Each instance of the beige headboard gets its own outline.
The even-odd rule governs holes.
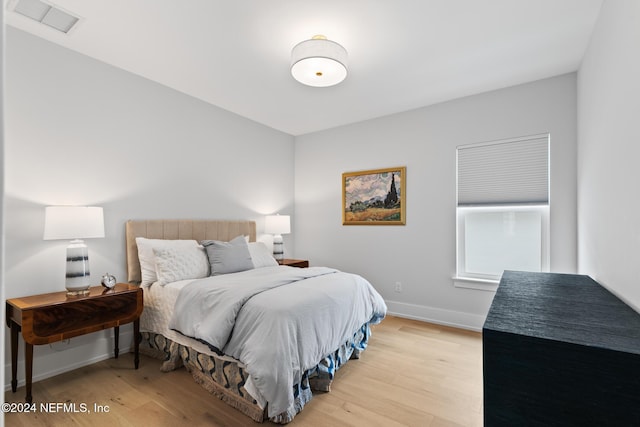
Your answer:
[[[156,239],[187,240],[191,239],[199,241],[204,240],[215,240],[228,241],[240,235],[248,235],[251,242],[256,241],[256,221],[199,220],[128,220],[125,225],[128,281],[132,283],[139,283],[141,279],[140,265],[135,237],[142,237]]]

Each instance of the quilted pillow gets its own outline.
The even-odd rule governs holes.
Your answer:
[[[264,243],[260,242],[250,242],[248,246],[251,258],[255,268],[259,268],[273,266],[277,266],[278,264],[272,254]]]
[[[201,241],[201,244],[205,247],[211,270],[211,275],[217,275],[238,272],[253,269],[254,265],[249,251],[248,244],[244,236],[239,236],[227,242],[212,240]]]
[[[180,280],[195,279],[209,276],[209,263],[203,247],[180,249],[170,247],[162,249],[153,248],[155,257],[157,281],[162,285]]]
[[[154,249],[161,249],[170,248],[181,249],[198,248],[199,246],[196,240],[175,240],[153,239],[149,239],[141,237],[136,237],[136,242],[141,269],[141,286],[148,286],[157,281],[156,267],[155,260]]]

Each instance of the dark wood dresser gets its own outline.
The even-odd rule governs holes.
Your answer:
[[[588,276],[544,273],[531,273],[507,271],[503,275],[483,328],[484,422],[484,427],[507,426],[640,426],[640,315]]]

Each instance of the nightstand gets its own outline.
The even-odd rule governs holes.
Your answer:
[[[282,260],[278,260],[278,264],[288,266],[296,267],[305,268],[309,267],[309,262],[310,261],[306,260],[288,259],[284,259]]]
[[[134,332],[134,365],[137,370],[139,363],[139,318],[143,309],[143,290],[136,286],[120,283],[110,290],[101,286],[91,287],[89,295],[79,296],[67,296],[65,291],[10,299],[6,300],[6,320],[11,332],[12,377],[11,386],[14,393],[17,388],[17,372],[18,332],[22,331],[25,344],[25,361],[26,401],[31,403],[33,352],[33,345],[47,344],[114,327],[115,338],[114,355],[118,357],[119,326],[133,322]]]

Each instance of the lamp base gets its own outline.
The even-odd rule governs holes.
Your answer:
[[[277,260],[279,261],[284,259],[284,252],[283,239],[282,235],[276,233],[273,237],[273,257]]]
[[[88,294],[90,286],[90,273],[89,266],[88,249],[82,240],[74,240],[67,246],[66,265],[66,277],[65,286],[68,296],[79,296]]]

